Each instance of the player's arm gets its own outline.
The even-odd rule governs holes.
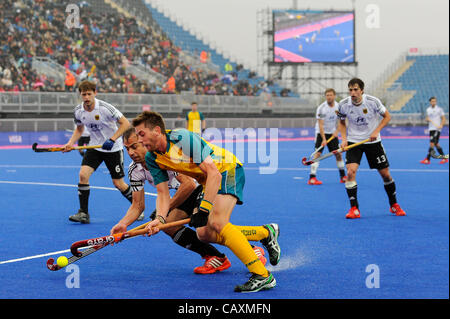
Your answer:
[[[318,119],[319,132],[322,139],[322,145],[325,146],[326,146],[327,142],[326,144],[326,139],[324,131],[324,120],[322,119]]]
[[[158,225],[164,224],[168,214],[170,205],[170,194],[168,186],[168,181],[160,183],[156,185],[157,192],[156,207],[156,218],[146,226],[147,234],[149,236],[159,233]]]
[[[196,213],[192,215],[189,225],[196,228],[206,226],[210,213],[213,209],[213,205],[221,184],[222,176],[211,157],[208,155],[203,161],[203,162],[199,164],[199,168],[206,174],[206,181],[205,185],[203,198],[200,204]]]
[[[388,110],[386,108],[384,112],[379,114],[384,118],[380,122],[376,129],[371,133],[370,139],[371,141],[375,141],[377,138],[382,129],[390,122],[391,118],[391,116]]]
[[[125,131],[130,127],[130,123],[126,117],[122,115],[117,121],[119,125],[119,127],[115,133],[106,141],[104,143],[102,146],[102,149],[109,150],[113,149],[114,144],[119,137],[122,136]]]
[[[81,136],[84,130],[84,125],[77,125],[71,137],[68,142],[64,145],[64,149],[63,152],[68,152],[72,150],[73,149],[73,145]]]
[[[442,114],[441,119],[441,123],[439,127],[439,129],[442,129],[444,127],[445,123],[445,116],[446,115]]]
[[[195,189],[196,188],[196,184],[193,179],[185,175],[181,174],[180,174],[175,177],[180,183],[180,185],[178,189],[170,201],[169,210],[170,210],[179,206],[190,196]]]
[[[346,147],[348,144],[347,139],[347,135],[346,120],[344,119],[339,119],[338,124],[338,129],[337,129],[341,135],[342,138],[341,147]]]
[[[203,162],[199,164],[199,168],[206,174],[206,181],[203,200],[213,203],[218,192],[221,184],[222,176],[211,157],[212,156],[207,156]]]
[[[127,211],[125,216],[111,229],[110,233],[112,234],[126,232],[128,226],[135,222],[140,215],[145,209],[145,193],[144,189],[137,191],[133,191],[132,196],[132,203]]]
[[[117,122],[119,125],[118,129],[117,130],[114,135],[109,139],[112,139],[114,141],[116,141],[119,137],[123,135],[123,134],[131,125],[127,118],[124,115],[117,120]]]

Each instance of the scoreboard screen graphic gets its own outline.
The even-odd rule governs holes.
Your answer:
[[[355,15],[353,11],[321,11],[273,10],[274,49],[273,56],[273,62],[278,63],[355,63]]]

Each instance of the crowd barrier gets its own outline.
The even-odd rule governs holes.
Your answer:
[[[304,127],[302,128],[258,128],[236,129],[232,128],[228,129],[222,128],[218,129],[214,128],[209,128],[205,130],[204,137],[209,140],[221,138],[224,139],[242,140],[263,139],[272,138],[276,135],[280,141],[295,140],[314,140],[315,132],[313,127]],[[0,148],[4,149],[15,148],[28,148],[34,143],[41,145],[63,145],[68,141],[72,133],[69,131],[45,131],[41,132],[0,132]],[[428,128],[424,126],[399,126],[395,127],[387,127],[382,130],[382,138],[428,138]],[[442,130],[441,134],[441,138],[448,138],[449,134],[449,127],[445,126]]]

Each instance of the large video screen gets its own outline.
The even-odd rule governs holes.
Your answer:
[[[273,10],[274,43],[273,62],[278,63],[308,63],[312,62],[329,63],[355,63],[355,16],[353,11],[312,11],[282,10]]]

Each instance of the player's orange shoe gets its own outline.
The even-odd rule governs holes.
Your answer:
[[[404,210],[402,209],[398,203],[396,203],[392,205],[389,211],[397,216],[406,216],[406,214]]]
[[[340,178],[340,183],[346,183],[347,181],[347,176],[344,176]]]
[[[263,249],[263,248],[256,246],[252,246],[257,256],[265,267],[267,260],[265,256],[265,253]]]
[[[317,178],[315,177],[313,177],[309,179],[308,182],[309,185],[321,185],[322,183],[322,181],[317,180]]]
[[[426,158],[424,160],[420,161],[420,163],[425,164],[430,164],[430,160]]]
[[[360,218],[360,213],[359,209],[355,206],[353,206],[346,215],[347,220],[348,219],[351,219]]]
[[[204,264],[205,265],[194,268],[194,273],[201,274],[212,274],[216,272],[221,271],[228,269],[231,265],[230,261],[229,260],[226,256],[222,258],[215,256],[204,256],[206,257],[201,257],[206,260]]]
[[[441,164],[445,164],[449,162],[449,160],[447,159],[443,159],[438,163]]]

